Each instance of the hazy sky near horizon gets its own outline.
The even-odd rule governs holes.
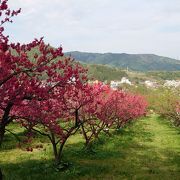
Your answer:
[[[10,35],[10,39],[15,42],[19,41],[23,43],[31,41],[34,37],[38,38],[44,36],[46,42],[56,47],[61,44],[62,44],[64,51],[71,51],[102,52],[133,53],[151,53],[180,59],[180,0],[9,0],[10,6],[11,7],[16,9],[20,7],[22,8],[22,13],[15,19],[13,24],[9,24],[6,32]]]

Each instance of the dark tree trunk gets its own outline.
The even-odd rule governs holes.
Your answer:
[[[0,124],[0,148],[1,146],[4,138],[5,132],[5,126],[4,126]]]
[[[52,144],[53,148],[53,152],[54,156],[55,164],[58,165],[58,154],[57,145],[54,134],[52,133],[51,132],[51,137],[49,138]]]
[[[119,129],[123,128],[124,124],[125,126],[125,121],[120,120],[122,121],[119,120],[117,125],[117,129]]]
[[[89,142],[89,139],[85,131],[83,124],[81,126],[83,136],[85,140],[85,146],[88,146]]]
[[[75,112],[75,127],[78,127],[79,121],[78,109],[76,109]]]
[[[54,142],[52,145],[53,145],[53,150],[55,162],[55,164],[58,164],[58,157],[57,146]]]
[[[58,153],[58,159],[57,160],[59,161],[57,161],[59,165],[62,161],[62,156],[63,148],[67,139],[63,141],[60,146]]]
[[[5,130],[6,126],[11,122],[12,122],[13,118],[11,117],[9,117],[12,106],[13,108],[13,103],[10,102],[5,109],[4,112],[3,116],[0,123],[0,145],[1,147],[4,138]]]
[[[57,149],[56,147],[55,149],[53,145],[53,149],[54,154],[55,164],[58,164],[59,160],[58,162],[58,156]]]
[[[105,125],[103,122],[99,127],[99,129],[95,129],[94,132],[94,137],[97,139],[99,139],[99,135],[102,130],[104,129]]]
[[[56,143],[54,134],[52,132],[51,137],[51,141],[53,148],[54,157],[55,163],[56,166],[60,165],[62,161],[62,156],[63,148],[65,144],[67,139],[65,139],[60,145],[58,150],[57,144],[58,145],[57,143]]]
[[[0,180],[3,180],[3,175],[0,167]]]

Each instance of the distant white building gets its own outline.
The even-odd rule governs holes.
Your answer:
[[[126,84],[132,85],[133,84],[129,81],[130,80],[125,77],[122,77],[121,81],[120,82],[121,84],[125,83]]]
[[[174,88],[180,87],[180,81],[172,80],[166,80],[164,84],[164,87],[176,87]]]
[[[110,87],[114,89],[117,89],[120,85],[125,84],[131,85],[133,84],[129,81],[130,80],[125,77],[122,77],[121,81],[111,81],[110,83]]]
[[[119,87],[120,83],[120,81],[111,81],[110,83],[110,87],[113,89],[117,89]]]
[[[151,88],[156,88],[158,86],[157,83],[158,82],[149,81],[151,80],[146,80],[144,83],[146,87]]]

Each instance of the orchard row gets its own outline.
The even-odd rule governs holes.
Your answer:
[[[108,86],[101,83],[95,84],[88,84],[87,74],[87,70],[77,63],[71,58],[63,58],[62,47],[55,49],[44,43],[43,38],[39,40],[36,39],[28,44],[10,43],[9,37],[4,35],[4,25],[9,22],[12,22],[12,18],[20,13],[20,9],[15,11],[8,8],[7,0],[3,0],[0,4],[0,17],[2,18],[0,26],[0,144],[5,143],[4,138],[7,127],[13,122],[15,122],[27,129],[29,137],[35,132],[47,137],[52,144],[55,160],[58,165],[61,161],[63,148],[68,138],[80,131],[84,138],[86,146],[95,138],[97,138],[101,132],[109,133],[110,128],[121,128],[130,121],[138,118],[146,113],[147,104],[143,97],[125,92],[113,90]]]

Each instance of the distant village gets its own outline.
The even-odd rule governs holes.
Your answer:
[[[138,83],[145,86],[148,88],[157,88],[161,87],[174,88],[180,88],[180,80],[166,80],[162,83],[160,83],[156,81],[153,81],[147,80],[143,82]],[[135,85],[135,86],[137,85],[132,82],[126,77],[121,77],[123,78],[119,81],[110,81],[110,87],[113,89],[117,89],[123,86],[124,85],[128,85],[130,86]],[[100,81],[96,80],[94,81],[89,81],[89,83],[97,83]],[[107,84],[107,82],[104,82],[104,84]]]

